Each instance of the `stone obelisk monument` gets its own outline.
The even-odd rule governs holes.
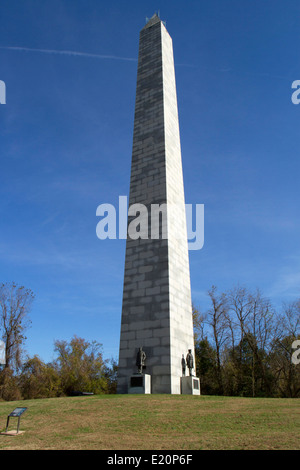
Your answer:
[[[182,359],[190,349],[194,356],[194,345],[190,281],[183,178],[172,40],[160,18],[155,14],[147,23],[140,33],[133,144],[128,219],[128,235],[130,231],[130,224],[135,227],[140,223],[140,236],[127,236],[119,361],[117,393],[131,393],[135,385],[143,385],[138,380],[129,382],[138,371],[136,363],[137,353],[141,347],[146,355],[145,366],[142,373],[150,382],[143,386],[149,389],[144,393],[181,393]],[[147,215],[138,212],[136,204],[143,204],[147,210]],[[161,208],[160,214],[156,211]]]

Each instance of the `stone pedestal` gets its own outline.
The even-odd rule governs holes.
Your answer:
[[[200,380],[198,377],[192,376],[188,376],[186,377],[182,377],[181,380],[181,392],[182,394],[195,395],[200,395]]]
[[[131,376],[129,381],[128,388],[128,393],[131,394],[151,394],[151,376],[147,374],[136,374]]]

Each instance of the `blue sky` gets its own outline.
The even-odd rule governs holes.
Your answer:
[[[193,302],[204,310],[207,305],[207,291],[214,283],[221,292],[239,283],[251,288],[259,287],[277,305],[300,298],[299,195],[300,106],[291,103],[292,82],[300,78],[298,53],[300,9],[299,1],[216,0],[183,2],[175,0],[148,1],[42,0],[2,0],[0,4],[0,79],[6,83],[6,105],[0,105],[0,282],[13,281],[32,289],[36,296],[31,314],[32,326],[28,332],[27,351],[49,362],[54,356],[54,341],[78,336],[103,343],[105,358],[118,356],[125,249],[125,240],[99,240],[96,236],[96,208],[103,203],[117,204],[119,195],[128,195],[129,187],[139,32],[148,17],[158,10],[173,40],[175,60],[186,203],[205,204],[205,243],[202,250],[189,252]]]

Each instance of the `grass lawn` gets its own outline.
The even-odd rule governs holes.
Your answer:
[[[0,450],[10,449],[31,450],[199,450],[257,450],[300,450],[299,432],[300,426],[300,399],[272,399],[202,396],[170,395],[98,395],[90,396],[29,400],[16,402],[0,402],[0,431],[5,431],[7,415],[17,406],[28,407],[20,422],[20,431],[26,431],[18,436],[0,435]],[[17,428],[17,418],[10,418],[9,431]]]

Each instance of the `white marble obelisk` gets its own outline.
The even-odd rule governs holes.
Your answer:
[[[118,393],[129,393],[131,375],[137,374],[136,359],[138,350],[141,346],[147,355],[144,373],[151,376],[151,393],[182,393],[180,384],[182,374],[181,359],[191,349],[194,355],[194,347],[190,279],[183,179],[172,40],[160,18],[155,14],[140,32],[139,54],[136,95],[129,206],[142,203],[148,209],[147,230],[141,230],[140,238],[127,237],[118,376]],[[159,236],[155,224],[151,226],[154,216],[150,211],[162,204],[166,204],[166,217],[161,215],[161,224]],[[128,216],[128,226],[135,219]]]

